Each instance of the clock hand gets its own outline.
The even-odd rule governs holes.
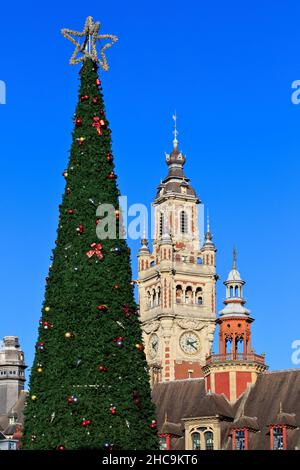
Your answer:
[[[187,340],[187,345],[191,346],[196,350],[198,349],[193,345],[197,342],[195,341],[191,341]]]

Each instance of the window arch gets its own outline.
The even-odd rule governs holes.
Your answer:
[[[192,450],[201,450],[200,437],[200,433],[198,432],[194,432],[191,437],[192,439]]]
[[[188,217],[186,212],[185,211],[181,211],[180,216],[180,229],[182,234],[184,234],[188,233]]]

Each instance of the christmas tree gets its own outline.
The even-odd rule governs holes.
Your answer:
[[[125,240],[119,235],[121,222],[118,207],[118,192],[111,145],[111,133],[106,115],[96,56],[86,53],[80,73],[79,98],[74,119],[73,137],[68,168],[63,173],[67,182],[60,209],[56,246],[53,251],[52,264],[46,282],[46,290],[38,334],[35,357],[30,378],[30,390],[25,412],[25,425],[22,449],[157,449],[157,433],[149,382],[148,371],[142,341],[137,306],[134,300],[134,285],[131,274],[129,249]],[[116,228],[116,238],[98,239],[96,232],[105,221],[96,215],[96,209],[101,204],[110,204],[114,209],[113,215]]]

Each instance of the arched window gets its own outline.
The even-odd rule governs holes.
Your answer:
[[[163,235],[164,225],[164,216],[163,212],[160,213],[159,222],[159,235],[161,236]]]
[[[176,303],[181,303],[182,301],[182,296],[183,292],[182,287],[181,285],[177,285],[176,288]]]
[[[155,307],[156,305],[156,292],[153,288],[152,293],[152,307]]]
[[[235,286],[235,297],[239,297],[239,287],[237,286]]]
[[[191,304],[193,301],[193,295],[192,286],[191,288],[190,286],[186,288],[185,293],[185,302]]]
[[[147,291],[147,304],[148,308],[151,308],[151,295],[150,291]]]
[[[192,439],[192,450],[201,450],[200,439],[200,433],[196,432],[194,432],[191,437]]]
[[[208,431],[204,433],[205,442],[205,446],[206,450],[213,450],[214,448],[213,433],[210,431]]]
[[[197,259],[197,263],[198,265],[202,265],[203,263],[203,261],[201,257],[198,257]]]
[[[157,305],[160,305],[161,295],[160,291],[160,287],[158,287],[157,292]]]
[[[233,286],[230,286],[230,297],[233,297]]]
[[[185,211],[181,211],[180,216],[180,229],[182,234],[188,233],[188,219],[187,215]]]
[[[199,286],[196,290],[196,304],[201,305],[203,305],[202,288],[200,287]]]

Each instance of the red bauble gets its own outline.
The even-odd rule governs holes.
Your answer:
[[[96,219],[96,224],[97,226],[100,222],[100,219]]]
[[[104,312],[108,310],[108,309],[107,305],[101,304],[103,305],[98,305],[97,308],[98,310]]]
[[[118,337],[117,337],[113,340],[116,342],[123,342],[124,341],[124,337],[120,336]]]
[[[86,427],[90,425],[91,425],[92,421],[90,420],[88,420],[84,419],[83,421],[82,419],[81,426]]]
[[[93,105],[94,104],[97,104],[99,100],[98,101],[98,97],[94,97],[92,100]]]
[[[113,171],[109,173],[107,177],[108,179],[112,180],[116,179],[116,176],[114,172]]]
[[[73,215],[75,212],[73,209],[69,209],[67,212],[69,215]]]
[[[130,307],[128,305],[124,305],[123,310],[124,313],[127,318],[131,317],[130,316]]]
[[[113,289],[119,289],[119,285],[117,284],[116,283],[113,287],[115,288]]]
[[[80,97],[80,101],[83,102],[88,100],[89,98],[89,96],[88,95],[84,95]]]
[[[150,425],[151,430],[152,429],[156,429],[157,428],[157,424],[156,420],[152,420],[151,424]]]
[[[112,154],[108,153],[106,155],[106,159],[107,161],[111,161],[112,160],[111,155]]]
[[[79,117],[75,119],[75,123],[76,127],[78,127],[82,126],[82,122],[83,122],[81,118]]]
[[[93,122],[96,123],[100,121],[100,118],[98,116],[94,116],[93,118]]]
[[[112,415],[116,415],[117,414],[117,410],[115,406],[111,406],[110,408],[110,412]]]
[[[49,329],[53,327],[53,324],[51,322],[45,321],[43,323],[43,328],[45,329]]]
[[[102,118],[100,121],[100,124],[101,126],[105,126],[105,122]]]
[[[99,369],[100,372],[107,372],[108,370],[108,368],[107,367],[103,365],[99,365],[98,369]]]
[[[95,82],[96,85],[99,86],[101,85],[101,82],[99,78],[97,78]]]
[[[65,450],[65,446],[63,445],[59,445],[58,447],[57,445],[57,450],[60,451],[64,451]]]
[[[139,351],[143,351],[144,349],[144,348],[143,344],[137,344],[135,345],[138,350]]]
[[[84,227],[81,223],[76,229],[77,233],[80,234],[84,233]]]
[[[67,186],[66,191],[67,195],[70,195],[71,191],[72,190],[68,187]]]

